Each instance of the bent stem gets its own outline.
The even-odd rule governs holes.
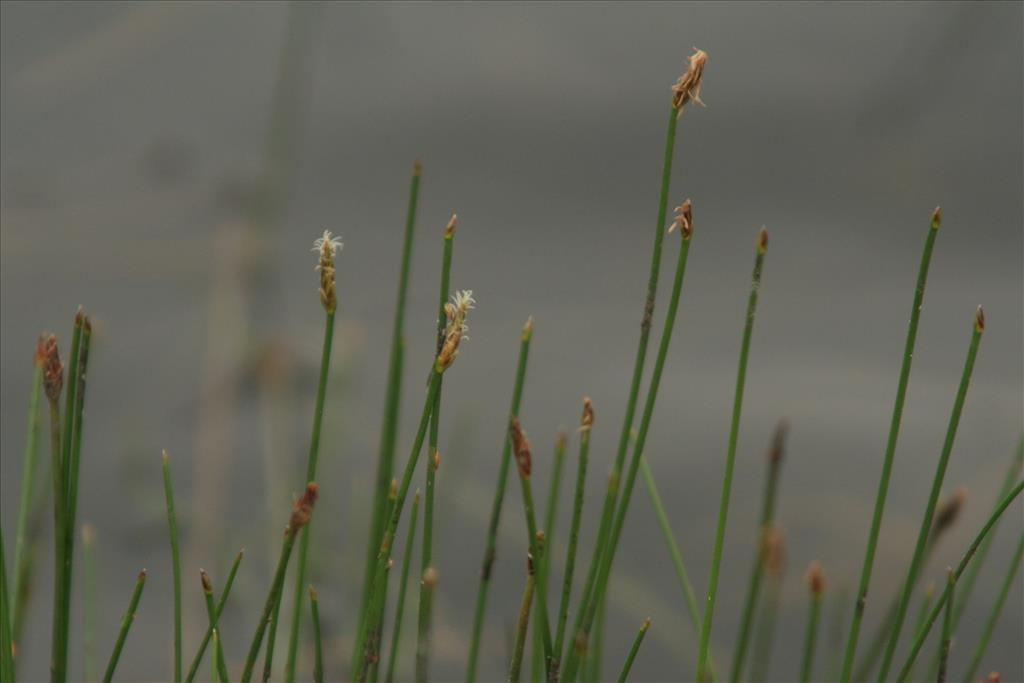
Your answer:
[[[399,591],[391,639],[388,665],[385,678],[385,683],[393,683],[402,623],[405,611],[404,607],[412,556],[415,545],[416,528],[420,501],[420,493],[417,489],[415,494],[410,515],[409,523],[400,576]]]
[[[648,617],[641,626],[637,635],[634,640],[626,659],[618,679],[618,683],[625,683],[631,668],[646,634],[650,626],[651,621]]]
[[[933,213],[919,267],[914,297],[886,448],[865,555],[860,577],[853,617],[847,641],[841,678],[842,683],[850,683],[857,644],[864,613],[874,560],[900,427],[920,315],[934,243],[941,223],[941,211],[937,208]]]
[[[507,431],[509,424],[518,416],[524,384],[529,351],[533,330],[532,318],[529,318],[523,328],[521,336],[515,377],[507,422],[503,429],[503,448],[488,527],[488,533],[481,565],[480,580],[476,601],[467,667],[466,682],[471,683],[476,680],[476,671],[491,576],[496,554],[497,538],[507,479],[512,447]]]
[[[103,683],[110,683],[116,669],[125,642],[132,624],[146,581],[146,572],[144,568],[138,576],[129,604],[128,609],[123,618],[117,639],[104,675]]]

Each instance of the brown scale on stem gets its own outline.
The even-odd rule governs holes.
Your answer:
[[[513,417],[510,426],[510,432],[513,444],[513,449],[515,456],[518,469],[521,477],[528,479],[531,475],[532,463],[532,456],[530,444],[517,417]]]
[[[692,237],[693,230],[692,200],[686,199],[683,203],[674,209],[675,213],[674,220],[670,226],[668,232],[671,233],[677,228],[679,228],[682,238],[685,242]]]
[[[64,367],[60,357],[56,336],[52,334],[47,333],[40,336],[37,346],[37,358],[42,357],[43,377],[44,388],[48,399],[52,402],[58,401],[63,387],[63,371]]]
[[[318,496],[319,487],[314,481],[307,484],[304,494],[295,502],[289,524],[289,527],[292,533],[296,533],[302,528],[308,524],[311,519],[314,506]]]

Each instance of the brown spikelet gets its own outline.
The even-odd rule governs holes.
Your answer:
[[[42,353],[44,358],[43,365],[43,375],[44,387],[48,400],[55,402],[59,399],[63,385],[63,366],[60,357],[56,336],[52,334],[45,334],[39,339],[43,346]],[[37,354],[40,352],[37,347]]]
[[[819,561],[815,560],[809,564],[806,578],[809,588],[812,597],[816,600],[820,599],[824,593],[825,583],[823,568]]]
[[[785,563],[785,550],[784,539],[781,528],[776,524],[766,529],[763,537],[762,556],[763,566],[768,574],[776,577],[780,577],[784,571]]]
[[[691,101],[704,106],[703,102],[700,97],[703,71],[707,61],[707,53],[694,47],[695,52],[689,57],[689,63],[687,71],[682,75],[672,87],[672,105],[681,115],[684,108]]]
[[[675,213],[674,220],[668,230],[669,234],[679,227],[683,240],[688,240],[692,237],[693,229],[692,203],[690,199],[686,199],[683,203],[675,208]]]
[[[592,427],[594,419],[594,413],[591,400],[589,396],[583,396],[583,407],[579,431],[584,432],[584,431],[589,432]]]
[[[304,495],[295,502],[289,525],[293,533],[298,531],[310,521],[315,503],[318,496],[318,486],[315,482],[311,482],[306,485]]]
[[[942,218],[941,207],[937,206],[934,211],[931,218],[931,228],[937,230],[941,226]]]
[[[960,487],[939,507],[935,514],[932,533],[934,538],[949,529],[955,523],[961,512],[966,501],[967,495],[967,491],[965,487]]]
[[[513,443],[513,447],[520,476],[524,478],[529,478],[531,474],[532,460],[532,456],[530,444],[517,417],[513,417],[510,426],[510,432]]]
[[[975,330],[979,333],[984,332],[985,328],[985,319],[984,312],[981,306],[978,306],[976,310],[974,318],[974,322]]]
[[[430,565],[424,572],[422,580],[423,582],[423,586],[428,589],[433,589],[437,584],[439,580],[439,574],[436,568]]]
[[[454,212],[446,226],[444,233],[444,239],[448,240],[452,239],[455,233],[457,227],[458,221],[457,216]]]
[[[767,228],[763,226],[759,232],[757,240],[757,248],[759,254],[764,255],[766,252],[768,245],[768,233]]]
[[[779,463],[783,459],[785,452],[786,439],[788,434],[789,426],[788,420],[782,419],[777,424],[773,437],[771,446],[768,453],[769,461],[773,463]]]
[[[319,293],[323,307],[327,313],[334,313],[337,307],[335,257],[338,250],[342,248],[342,244],[340,240],[332,236],[331,232],[325,230],[323,236],[314,242],[314,251],[319,252],[319,260],[315,269],[320,275],[320,284]]]
[[[200,569],[201,578],[202,586],[204,593],[209,595],[213,593],[213,588],[212,583],[207,573],[202,569]]]

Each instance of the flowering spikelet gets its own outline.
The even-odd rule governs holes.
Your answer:
[[[292,533],[296,533],[303,527],[309,523],[318,494],[318,486],[315,482],[311,482],[306,485],[304,495],[294,503],[293,510],[289,524]]]
[[[336,310],[337,302],[335,288],[335,270],[334,259],[336,255],[343,247],[340,238],[334,237],[329,230],[325,230],[323,236],[314,241],[314,246],[312,250],[320,255],[319,261],[315,268],[320,274],[320,285],[319,292],[322,304],[328,313],[332,313]]]
[[[935,514],[932,532],[933,538],[947,530],[955,523],[963,507],[967,497],[967,491],[965,487],[960,487],[939,507]]]
[[[823,569],[820,561],[814,560],[809,565],[806,578],[812,598],[818,600],[822,597],[825,587],[825,582]]]
[[[982,333],[985,328],[985,319],[984,312],[981,306],[978,306],[975,313],[974,322],[975,329],[978,333]]]
[[[933,213],[930,224],[932,229],[938,230],[941,225],[942,218],[941,207],[936,207]]]
[[[675,215],[674,220],[670,226],[668,232],[670,233],[679,227],[683,240],[688,240],[692,237],[693,231],[692,203],[690,199],[686,199],[680,206],[674,207]]]
[[[200,569],[202,587],[205,593],[209,595],[213,593],[213,588],[212,583],[207,573],[202,569]]]
[[[513,443],[513,448],[520,475],[525,478],[529,478],[531,474],[532,464],[532,456],[530,444],[517,417],[513,417],[510,426],[510,432]]]
[[[444,239],[449,240],[453,238],[457,227],[458,221],[457,216],[454,212],[446,226],[444,233]]]
[[[452,295],[450,302],[446,303],[444,309],[447,321],[444,337],[436,362],[436,369],[438,373],[443,373],[454,361],[458,354],[458,349],[461,342],[467,338],[468,328],[466,321],[467,312],[475,307],[475,301],[472,295],[472,290],[462,290]]]
[[[37,359],[42,356],[43,378],[44,387],[48,400],[55,402],[59,399],[63,385],[63,366],[60,357],[56,336],[52,334],[42,334],[37,344]]]
[[[689,65],[687,70],[671,88],[673,93],[672,105],[681,115],[684,107],[691,101],[704,106],[703,102],[700,97],[701,84],[703,71],[708,57],[707,53],[694,47],[695,52],[689,57]]]
[[[594,418],[594,412],[592,406],[592,402],[589,396],[585,396],[583,399],[583,409],[579,431],[584,432],[590,432]]]

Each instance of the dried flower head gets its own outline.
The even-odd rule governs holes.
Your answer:
[[[812,598],[813,597],[816,601],[822,597],[825,587],[825,582],[823,569],[820,561],[814,560],[809,565],[806,578]]]
[[[785,451],[786,438],[788,434],[789,426],[788,420],[782,419],[777,424],[769,451],[768,455],[770,463],[779,463],[783,459]]]
[[[594,413],[591,400],[589,396],[584,396],[583,401],[583,409],[581,419],[581,423],[579,431],[584,432],[588,432],[591,430],[594,418]]]
[[[700,97],[700,92],[703,72],[708,56],[704,51],[694,48],[695,52],[689,57],[689,63],[687,71],[682,75],[672,87],[672,105],[681,115],[684,107],[691,101],[704,106],[703,102]]]
[[[967,488],[960,487],[945,501],[940,506],[935,514],[932,532],[932,536],[935,537],[949,529],[955,523],[961,512],[966,501],[967,495]]]
[[[931,222],[931,228],[937,230],[941,225],[942,218],[941,207],[936,207],[932,215]]]
[[[529,478],[531,474],[532,462],[532,456],[530,444],[522,428],[520,421],[515,417],[513,417],[510,426],[510,432],[513,444],[513,448],[520,476],[524,478]]]
[[[985,326],[985,319],[984,312],[981,306],[978,306],[976,310],[974,318],[974,322],[975,330],[979,333],[984,332]]]
[[[768,233],[767,228],[763,226],[759,232],[757,240],[757,248],[759,254],[764,255],[766,252],[768,245]]]
[[[311,482],[306,485],[305,493],[294,503],[293,510],[289,524],[292,533],[296,533],[310,521],[315,503],[318,496],[318,486],[315,482]]]
[[[204,569],[200,569],[202,587],[205,593],[209,595],[213,593],[213,588],[212,583],[208,575]]]
[[[466,322],[467,313],[475,307],[475,301],[472,295],[472,290],[462,290],[452,295],[450,302],[446,303],[444,309],[447,320],[447,324],[444,334],[444,339],[436,363],[436,372],[443,373],[452,364],[457,356],[460,343],[468,338],[468,326]]]
[[[333,236],[329,230],[325,230],[322,236],[314,241],[313,251],[319,253],[320,257],[315,269],[320,273],[320,287],[319,292],[322,304],[328,313],[332,313],[336,310],[337,302],[335,287],[335,276],[336,272],[334,261],[336,254],[344,247],[341,239]]]
[[[692,237],[693,231],[692,203],[690,199],[686,199],[680,206],[674,207],[675,214],[674,219],[667,232],[671,233],[678,227],[682,236],[683,240],[688,240]]]
[[[448,240],[453,238],[457,227],[458,221],[457,216],[454,212],[446,226],[444,233],[444,238]]]
[[[41,354],[43,358],[43,378],[44,388],[48,399],[53,402],[58,401],[63,387],[63,366],[60,357],[56,336],[52,334],[42,334],[37,345],[37,357]]]

